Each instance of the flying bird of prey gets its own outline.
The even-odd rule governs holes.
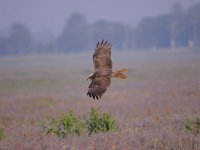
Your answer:
[[[111,50],[111,44],[106,41],[102,40],[102,41],[97,43],[95,51],[93,55],[94,73],[93,73],[86,79],[90,79],[91,81],[87,94],[95,100],[96,98],[98,101],[105,92],[109,86],[111,82],[111,77],[113,77],[123,79],[127,78],[127,76],[122,73],[127,71],[127,69],[122,69],[114,71],[112,69]]]

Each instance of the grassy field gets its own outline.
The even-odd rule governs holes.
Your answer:
[[[93,66],[91,57],[93,53],[77,54],[69,54],[18,56],[0,57],[0,127],[3,131],[2,139],[0,136],[0,149],[20,149],[34,149],[39,150],[47,149],[53,150],[57,149],[90,150],[114,150],[151,149],[166,150],[170,149],[191,150],[200,150],[200,134],[195,134],[189,131],[185,127],[186,120],[194,120],[200,117],[200,52],[189,50],[176,50],[172,51],[164,50],[162,51],[153,51],[113,52],[113,65],[114,69],[123,68],[128,68],[128,78],[124,80],[113,79],[111,85],[100,101],[95,101],[86,96],[89,83],[86,79],[89,74],[93,72]],[[45,121],[47,117],[54,117],[59,116],[71,110],[80,115],[88,113],[92,107],[101,107],[102,111],[111,113],[118,125],[117,131],[105,133],[94,134],[90,136],[86,135],[77,136],[71,135],[64,138],[59,138],[54,135],[49,135],[42,131],[42,125]]]

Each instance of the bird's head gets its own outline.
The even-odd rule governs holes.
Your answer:
[[[93,75],[93,73],[89,75],[87,79],[87,80],[91,80]]]

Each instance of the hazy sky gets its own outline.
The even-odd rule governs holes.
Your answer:
[[[129,25],[136,26],[139,21],[145,16],[154,16],[167,13],[172,10],[172,5],[177,2],[178,2],[182,5],[183,9],[187,9],[190,6],[200,1],[200,0],[0,0],[0,32],[2,32],[10,27],[13,22],[20,22],[24,23],[31,28],[32,32],[36,33],[41,30],[46,28],[53,31],[53,33],[58,34],[63,28],[66,23],[67,18],[74,12],[79,12],[83,14],[86,18],[89,23],[95,22],[95,21],[100,19],[104,19],[108,21],[119,21]]]

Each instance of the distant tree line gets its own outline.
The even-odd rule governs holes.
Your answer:
[[[21,23],[16,23],[12,25],[10,33],[8,37],[0,36],[0,55],[19,54],[37,53],[60,52],[77,52],[82,51],[89,50],[93,49],[97,41],[104,39],[108,40],[113,44],[113,49],[118,50],[144,49],[161,48],[192,47],[196,47],[200,46],[200,3],[199,3],[189,8],[187,11],[183,11],[179,4],[175,4],[172,11],[167,14],[154,17],[148,17],[141,20],[137,28],[133,28],[124,24],[115,22],[109,22],[104,20],[100,20],[92,24],[88,24],[85,18],[82,14],[77,13],[73,13],[68,19],[66,24],[60,35],[56,38],[52,40],[46,41],[39,41],[34,39],[29,28],[25,25]]]

